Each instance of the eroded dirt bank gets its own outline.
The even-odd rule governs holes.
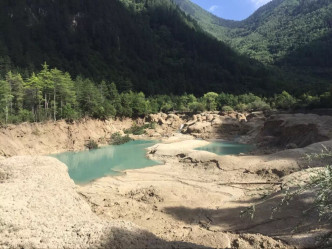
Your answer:
[[[125,119],[109,120],[103,121],[99,120],[85,119],[71,123],[63,121],[39,123],[24,123],[17,125],[10,125],[0,128],[0,156],[8,157],[18,155],[44,155],[68,151],[84,150],[86,142],[91,139],[95,141],[100,145],[106,145],[113,133],[117,132],[121,133],[135,124],[139,126],[148,123],[155,123],[155,129],[146,129],[146,134],[139,136],[133,136],[134,138],[151,139],[161,139],[170,137],[175,133],[179,132],[180,128],[182,133],[191,135],[196,138],[211,139],[218,139],[235,140],[241,142],[258,144],[262,150],[273,146],[278,149],[303,147],[316,142],[332,139],[332,116],[320,116],[312,114],[283,114],[265,115],[261,112],[247,113],[243,114],[239,113],[224,113],[212,112],[193,115],[181,115],[158,113],[160,114],[152,114],[143,119]]]
[[[132,119],[128,118],[112,120],[112,119],[103,121],[90,119],[83,119],[72,123],[68,123],[63,120],[55,122],[50,121],[43,123],[24,123],[17,125],[10,125],[0,128],[0,156],[8,157],[18,155],[44,155],[68,151],[84,150],[86,142],[91,139],[95,141],[100,145],[107,145],[112,133],[119,132],[123,134],[124,130],[136,125],[142,125],[146,122],[156,122],[156,129],[147,129],[147,134],[142,138],[159,138],[163,136],[168,136],[180,128],[180,125],[186,122],[179,117],[175,115],[157,114],[159,115],[151,115],[144,119]]]
[[[4,236],[4,246],[22,245],[26,248],[33,247],[51,247],[56,244],[61,248],[70,247],[70,241],[76,241],[82,248],[105,247],[107,241],[111,248],[272,248],[317,247],[317,238],[331,231],[331,224],[317,223],[317,213],[303,214],[312,201],[312,193],[306,193],[271,218],[271,211],[283,197],[279,191],[286,186],[295,184],[294,178],[299,174],[306,176],[310,173],[303,156],[308,153],[320,152],[323,144],[326,148],[332,148],[332,117],[307,114],[289,114],[265,116],[261,112],[243,115],[207,113],[188,117],[162,114],[152,115],[145,120],[138,120],[137,123],[154,122],[158,124],[156,129],[148,130],[144,137],[161,138],[163,142],[150,148],[147,155],[151,158],[164,161],[165,165],[136,170],[128,170],[124,176],[102,178],[83,186],[75,186],[64,169],[64,165],[55,160],[44,157],[16,157],[0,161],[0,217],[2,221],[0,228],[0,236]],[[0,150],[3,155],[20,154],[47,154],[65,150],[69,147],[60,143],[68,140],[67,130],[72,128],[77,133],[73,149],[81,149],[85,139],[91,138],[97,140],[101,137],[107,137],[112,133],[131,126],[132,120],[112,121],[75,124],[69,129],[67,123],[47,124],[45,130],[41,124],[36,124],[41,133],[35,141],[30,138],[33,126],[26,128],[27,124],[1,130]],[[209,142],[195,139],[196,137],[236,139],[240,141],[254,142],[263,147],[257,152],[264,152],[268,146],[279,152],[265,155],[219,156],[212,153],[193,150]],[[240,213],[253,203],[257,204],[254,219],[240,217]],[[58,224],[64,224],[65,234],[59,230],[42,229]],[[272,189],[275,193],[268,201],[260,202],[262,196]],[[35,237],[27,226],[31,221],[38,226],[33,226]],[[73,213],[64,214],[72,205],[78,218]],[[87,230],[74,230],[83,222]],[[16,135],[25,129],[29,130],[21,138]],[[185,134],[175,133],[181,125]],[[19,150],[15,150],[15,145],[21,141]],[[93,213],[89,209],[83,199],[89,203]],[[325,166],[313,162],[311,166]],[[47,219],[42,218],[49,213],[51,218]],[[42,146],[37,142],[43,141]]]

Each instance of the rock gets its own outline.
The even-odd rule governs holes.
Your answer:
[[[245,121],[246,123],[247,120],[245,115],[241,113],[237,113],[236,115],[236,119],[241,122],[241,121]]]
[[[150,137],[161,137],[161,134],[156,132],[151,134],[150,133]]]
[[[210,114],[209,113],[206,117],[207,122],[208,121],[212,121],[214,119],[214,115]]]
[[[167,120],[171,119],[172,121],[176,120],[174,121],[179,121],[180,119],[180,117],[175,114],[168,114],[167,119]]]
[[[158,117],[158,122],[156,122],[160,125],[166,124],[166,120],[161,117],[159,119]]]
[[[286,149],[295,149],[299,147],[294,143],[290,143],[286,145]]]
[[[290,148],[301,148],[309,145],[314,143],[328,140],[332,138],[332,128],[330,124],[332,123],[332,116],[320,116],[313,114],[276,114],[269,117],[264,124],[264,126],[258,135],[256,141],[260,143],[263,142],[264,146],[269,145],[284,148],[290,145]],[[269,144],[266,143],[266,137],[274,137],[275,139],[271,140]]]
[[[223,123],[223,119],[221,117],[217,117],[216,119],[215,117],[211,123],[213,126],[217,126],[222,124]]]
[[[207,122],[197,122],[187,127],[187,132],[190,133],[200,133],[207,132],[208,129],[211,129],[211,123]]]
[[[237,113],[233,112],[227,112],[227,116],[233,119],[237,119]]]
[[[152,122],[157,123],[158,121],[158,117],[159,119],[158,114],[151,114],[147,116],[145,120],[147,122]]]

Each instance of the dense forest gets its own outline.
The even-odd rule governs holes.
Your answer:
[[[74,79],[70,75],[55,68],[51,69],[45,63],[42,70],[24,80],[19,73],[8,72],[3,80],[0,80],[0,123],[16,123],[28,121],[33,122],[39,121],[64,119],[71,121],[84,117],[103,119],[114,117],[138,117],[152,113],[176,111],[184,112],[219,111],[229,112],[234,110],[241,111],[269,111],[273,109],[283,109],[287,110],[295,108],[312,107],[323,107],[332,106],[332,92],[326,92],[320,95],[303,94],[297,98],[285,91],[267,98],[248,93],[238,95],[222,92],[209,92],[200,97],[196,97],[192,94],[174,95],[161,95],[147,96],[142,92],[127,91],[119,93],[116,84],[103,81],[95,82],[79,76]]]
[[[128,1],[106,0],[88,1],[66,0],[45,1],[35,0],[25,1],[21,0],[15,1],[4,0],[0,2],[0,72],[3,76],[8,70],[19,71],[24,78],[30,76],[32,72],[39,70],[42,64],[46,62],[51,66],[68,72],[75,77],[79,75],[98,81],[115,81],[120,92],[129,90],[142,91],[147,94],[168,93],[181,94],[186,92],[201,94],[210,90],[221,91],[243,92],[248,90],[258,92],[269,91],[273,93],[282,81],[260,63],[239,55],[227,46],[202,32],[197,24],[169,0],[150,0]]]
[[[297,81],[319,81],[330,80],[332,76],[332,2],[329,0],[274,0],[258,9],[255,13],[248,18],[242,21],[232,21],[219,18],[213,15],[194,4],[189,0],[174,0],[186,13],[195,19],[204,30],[220,40],[225,42],[240,53],[248,56],[266,64],[278,66],[288,74],[295,71],[298,75],[291,75]]]

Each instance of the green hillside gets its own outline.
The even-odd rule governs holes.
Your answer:
[[[264,6],[260,8],[252,15],[248,18],[242,21],[228,21],[214,16],[187,0],[174,0],[180,7],[183,10],[197,21],[203,29],[211,34],[220,40],[225,42],[238,51],[243,54],[267,64],[275,64],[285,68],[294,66],[298,72],[307,72],[308,68],[313,75],[321,76],[332,75],[331,69],[332,63],[331,57],[332,53],[332,1],[328,0],[273,0]]]
[[[271,73],[258,63],[238,54],[228,47],[215,39],[206,35],[194,21],[179,10],[177,6],[168,0],[131,1],[101,0],[92,1],[62,0],[47,1],[35,0],[26,1],[22,0],[14,1],[0,1],[0,72],[3,76],[9,69],[18,69],[26,77],[34,71],[38,71],[45,61],[51,66],[68,72],[73,76],[82,75],[98,82],[104,80],[116,83],[119,90],[124,91],[131,90],[142,91],[148,94],[167,93],[173,93],[178,94],[186,92],[201,94],[208,91],[224,91],[239,92],[250,91],[261,92],[272,91],[277,85],[271,79]]]

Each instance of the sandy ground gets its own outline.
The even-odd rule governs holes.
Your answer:
[[[42,158],[30,163],[31,157],[6,159],[0,156],[0,188],[5,187],[0,196],[9,206],[0,205],[0,217],[9,217],[5,224],[0,222],[0,231],[6,228],[15,239],[10,239],[9,234],[0,233],[7,238],[6,247],[24,244],[23,248],[30,248],[29,245],[56,245],[60,248],[68,248],[72,237],[83,248],[88,248],[90,244],[83,241],[89,240],[90,231],[88,227],[81,236],[70,228],[86,220],[99,227],[93,235],[94,240],[92,244],[97,245],[99,236],[103,237],[100,226],[110,227],[109,237],[105,243],[112,248],[245,248],[318,248],[321,237],[332,232],[331,224],[327,222],[317,223],[318,214],[312,211],[304,215],[303,211],[307,210],[313,200],[312,192],[307,192],[297,198],[288,206],[271,215],[273,210],[284,196],[280,191],[286,186],[294,186],[294,176],[307,177],[310,172],[305,171],[309,164],[302,158],[307,154],[320,152],[324,146],[332,150],[332,118],[327,116],[307,115],[278,115],[265,121],[265,117],[253,117],[244,121],[237,117],[204,114],[194,117],[193,122],[171,115],[160,114],[153,116],[151,120],[158,123],[157,129],[149,131],[147,135],[136,138],[158,137],[162,142],[148,149],[147,156],[155,160],[163,161],[164,165],[128,171],[123,175],[115,177],[104,177],[83,186],[74,186],[69,177],[62,169],[60,173],[53,169],[58,165],[54,160],[48,165],[48,159]],[[128,128],[133,124],[131,119],[101,121],[85,120],[71,124],[60,121],[55,123],[10,125],[0,130],[0,155],[7,157],[14,155],[40,155],[70,150],[81,150],[88,139],[93,139],[104,145],[112,133]],[[276,153],[265,155],[219,156],[209,152],[193,150],[209,143],[194,137],[237,136],[239,127],[248,131],[243,137],[245,142],[250,138],[258,138],[263,144],[267,141],[279,150],[290,145],[298,146],[304,141],[303,148],[283,150]],[[55,240],[39,240],[39,235],[29,239],[32,230],[26,229],[31,219],[37,224],[33,229],[41,232],[42,236],[54,236],[51,229],[42,230],[43,226],[51,227],[58,222],[68,228],[68,239],[61,241],[61,229],[54,234]],[[255,203],[255,212],[252,220],[248,215],[241,216],[241,212],[248,210]],[[22,200],[34,201],[34,205],[26,217],[26,206]],[[173,133],[186,121],[185,128],[190,134]],[[12,166],[20,177],[11,179],[7,172]],[[52,214],[52,219],[43,220],[44,208],[48,208]],[[74,205],[76,209],[67,217],[62,211]],[[57,190],[54,174],[60,178],[63,186]],[[16,240],[16,232],[24,231],[24,241]],[[89,213],[83,200],[87,201],[95,214]],[[52,189],[48,193],[47,181],[54,181]],[[324,163],[312,162],[312,166],[324,166]],[[19,167],[27,167],[29,174],[24,173]],[[38,200],[38,192],[43,198],[38,204],[34,199]],[[56,205],[53,195],[59,200],[60,206]],[[39,175],[38,166],[46,171]],[[56,193],[69,192],[67,197]],[[81,219],[74,219],[75,210]],[[84,206],[84,212],[80,212],[80,205]],[[37,177],[40,181],[37,185],[34,180]],[[20,203],[13,210],[15,203]],[[12,218],[20,215],[20,219]],[[12,230],[12,222],[16,228]]]
[[[184,241],[215,248],[271,248],[316,247],[316,237],[331,230],[328,224],[316,225],[317,214],[313,213],[304,217],[302,213],[312,201],[309,193],[294,201],[292,205],[277,213],[271,218],[272,208],[280,202],[282,195],[276,193],[267,201],[256,206],[256,213],[253,221],[248,217],[240,217],[240,213],[253,203],[258,201],[266,191],[279,191],[283,182],[282,176],[298,170],[302,165],[298,158],[307,151],[314,151],[320,148],[319,144],[314,145],[309,148],[283,152],[267,156],[218,156],[212,153],[192,150],[209,142],[201,140],[194,140],[187,136],[177,135],[165,141],[150,148],[148,154],[151,158],[165,161],[164,165],[135,170],[129,170],[122,176],[103,178],[81,187],[79,191],[89,202],[92,208],[99,216],[109,220],[120,219],[134,223],[167,241]],[[331,146],[332,142],[327,142],[326,146]],[[297,232],[291,231],[298,226]]]

